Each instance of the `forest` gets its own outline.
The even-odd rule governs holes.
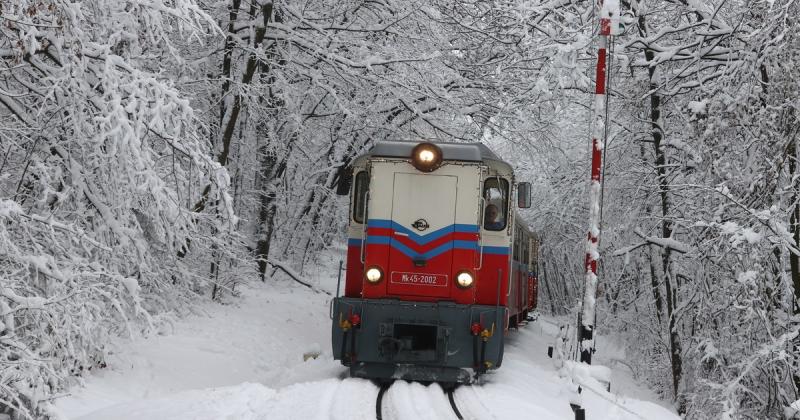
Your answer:
[[[0,419],[48,418],[51,401],[91,371],[104,368],[109,339],[147,335],[191,311],[195,302],[237,295],[238,285],[289,276],[299,281],[324,251],[343,247],[348,202],[334,193],[345,168],[371,145],[384,140],[483,142],[516,167],[520,180],[533,183],[533,207],[521,214],[540,239],[540,311],[575,319],[582,295],[587,227],[590,148],[598,8],[586,0],[307,0],[294,2],[263,0],[0,0]],[[597,333],[625,343],[628,359],[618,361],[689,419],[741,419],[796,418],[789,406],[800,398],[800,101],[800,4],[792,0],[619,0],[621,33],[610,42],[601,224]]]

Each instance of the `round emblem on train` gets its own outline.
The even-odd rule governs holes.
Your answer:
[[[415,228],[415,229],[419,231],[423,231],[427,230],[430,226],[426,220],[424,219],[417,219],[411,226]]]

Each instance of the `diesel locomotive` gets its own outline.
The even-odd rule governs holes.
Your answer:
[[[353,162],[341,177],[338,193],[349,194],[350,202],[346,272],[343,293],[332,300],[332,346],[334,358],[349,367],[351,376],[383,380],[398,379],[452,383],[469,383],[480,374],[502,366],[505,332],[523,320],[536,306],[538,240],[517,214],[515,209],[530,207],[531,191],[529,183],[516,182],[512,168],[481,143],[380,142]]]

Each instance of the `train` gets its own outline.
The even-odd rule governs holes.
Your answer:
[[[349,368],[350,376],[383,381],[400,379],[413,381],[464,384],[502,365],[505,337],[509,329],[521,324],[536,309],[538,239],[518,214],[517,209],[531,207],[531,188],[528,182],[517,182],[511,165],[499,158],[483,143],[380,141],[345,168],[336,192],[350,198],[346,264],[343,292],[338,291],[331,303],[333,357]]]

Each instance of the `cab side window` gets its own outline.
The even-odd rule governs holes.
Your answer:
[[[367,194],[369,187],[369,177],[367,171],[361,171],[356,175],[353,195],[352,216],[353,219],[356,223],[363,224],[365,219]]]
[[[507,224],[508,206],[508,181],[501,178],[489,178],[484,181],[483,196],[485,201],[483,225],[484,229],[492,231],[501,231],[505,229]]]

